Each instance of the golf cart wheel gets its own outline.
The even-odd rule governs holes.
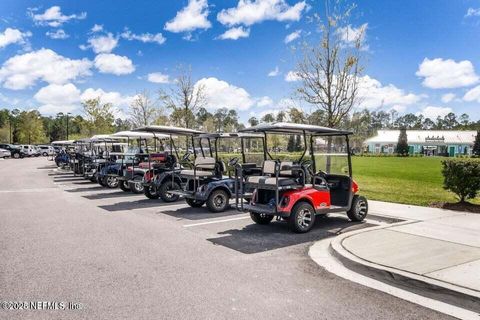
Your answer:
[[[134,182],[129,182],[128,184],[130,188],[130,189],[133,193],[138,194],[144,193],[144,187],[142,183],[143,179],[143,177],[141,176],[135,176],[133,179]]]
[[[205,202],[206,201],[194,200],[196,199],[185,198],[187,204],[191,207],[195,208],[202,207]]]
[[[353,197],[352,204],[350,210],[347,211],[347,215],[351,221],[357,222],[362,221],[364,220],[367,215],[368,211],[368,203],[366,198],[362,196],[356,195]]]
[[[20,154],[18,153],[14,153],[13,156],[15,159],[19,159],[20,158]]]
[[[303,202],[296,203],[292,210],[289,221],[288,221],[290,229],[294,232],[299,233],[305,233],[311,230],[315,222],[315,212],[313,207],[309,203],[301,201]]]
[[[251,218],[255,223],[263,225],[269,224],[273,219],[274,217],[273,215],[269,215],[261,213],[250,213]]]
[[[144,187],[144,193],[147,198],[152,199],[158,199],[159,197],[156,187],[151,186],[153,187]]]
[[[125,180],[121,180],[119,183],[119,187],[122,191],[126,192],[130,192],[130,188],[128,182]]]
[[[213,213],[221,212],[225,211],[229,205],[229,196],[227,192],[221,189],[218,189],[211,192],[207,200],[207,207],[210,212],[215,212]]]
[[[108,188],[117,188],[119,183],[118,179],[115,177],[109,177],[111,176],[107,177],[105,181]]]
[[[167,177],[166,181],[163,182],[158,189],[158,193],[160,198],[165,202],[174,202],[178,200],[179,199],[179,195],[169,193],[170,190],[178,190],[181,188],[179,184],[177,182],[173,182],[169,179]]]

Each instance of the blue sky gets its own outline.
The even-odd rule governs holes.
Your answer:
[[[237,109],[243,122],[251,116],[284,109],[291,105],[294,89],[298,84],[292,76],[298,56],[294,49],[302,41],[312,41],[318,35],[310,17],[316,13],[323,17],[323,1],[303,0],[247,0],[118,1],[12,1],[0,2],[0,107],[28,109],[35,108],[46,114],[54,114],[59,111],[81,112],[80,103],[82,99],[98,96],[116,105],[119,115],[127,113],[128,105],[136,93],[147,88],[153,96],[159,88],[168,88],[177,73],[176,65],[191,65],[193,78],[206,86],[211,110],[223,106]],[[358,7],[350,23],[351,30],[365,27],[365,71],[362,79],[364,103],[361,107],[419,113],[432,117],[450,112],[468,113],[472,119],[479,120],[480,89],[480,1],[453,0],[419,1],[381,1],[366,0],[356,2]],[[312,107],[295,103],[310,112]]]

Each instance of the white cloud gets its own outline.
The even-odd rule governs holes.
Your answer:
[[[67,58],[60,55],[49,49],[41,49],[36,51],[14,56],[4,62],[0,71],[0,81],[4,87],[15,90],[24,89],[33,85],[39,80],[47,82],[51,84],[63,84],[69,81],[74,80],[80,77],[91,75],[90,69],[93,63],[87,59],[76,60]]]
[[[240,38],[245,38],[249,37],[250,31],[250,30],[251,29],[240,26],[241,27],[237,27],[231,28],[227,30],[217,38],[224,40],[228,39],[232,40],[236,40]]]
[[[467,60],[457,62],[451,59],[446,59],[438,58],[431,60],[426,57],[420,65],[416,75],[423,78],[423,86],[434,89],[463,87],[473,85],[479,81],[479,77],[475,72],[473,64]]]
[[[284,80],[288,82],[293,82],[300,81],[301,79],[298,74],[294,71],[290,71],[285,75]]]
[[[40,89],[34,96],[35,100],[42,104],[39,108],[39,111],[43,114],[51,115],[55,114],[59,112],[71,112],[75,110],[78,106],[78,102],[80,101],[80,90],[76,88],[76,86],[71,83],[64,84],[66,85],[51,84],[47,86]]]
[[[359,42],[362,50],[368,50],[368,45],[365,45],[366,32],[368,27],[367,22],[356,28],[349,25],[345,27],[341,27],[337,29],[337,34],[339,35],[340,39],[345,45],[350,46],[355,46],[357,42]]]
[[[98,32],[103,31],[103,25],[95,24],[94,25],[91,29],[91,32],[95,33]]]
[[[256,103],[257,106],[259,107],[263,107],[268,106],[273,104],[273,100],[269,97],[268,96],[264,96],[264,97],[259,98]]]
[[[297,30],[287,35],[284,40],[284,43],[287,44],[299,38],[301,34],[302,31],[301,30]]]
[[[34,96],[35,100],[39,102],[44,104],[61,105],[69,105],[74,104],[78,102],[80,98],[80,91],[73,83],[68,83],[63,85],[51,84],[47,86],[40,89]]]
[[[122,38],[130,41],[135,40],[140,41],[144,43],[156,43],[160,45],[164,43],[166,40],[164,36],[160,33],[153,34],[149,33],[137,34],[132,33],[129,29],[125,29],[125,30],[121,35]]]
[[[7,28],[3,31],[5,32],[0,32],[0,48],[3,48],[11,44],[17,43],[21,44],[25,44],[27,40],[27,38],[32,36],[32,33],[27,31],[28,32],[22,32],[17,29]]]
[[[165,24],[164,29],[168,31],[176,33],[183,32],[189,32],[193,31],[197,29],[207,29],[211,27],[211,23],[208,20],[208,15],[209,13],[207,0],[189,0],[188,5],[177,12],[176,16]]]
[[[89,88],[82,93],[80,97],[81,101],[92,99],[100,98],[101,103],[110,103],[117,107],[128,107],[135,98],[135,96],[122,95],[121,93],[114,91],[107,92],[100,88],[97,89]]]
[[[278,76],[280,72],[278,66],[276,66],[274,70],[270,71],[268,74],[269,77],[274,77]]]
[[[100,36],[96,36],[92,37],[87,40],[89,44],[87,47],[83,45],[79,47],[83,50],[85,50],[88,48],[92,48],[92,50],[96,53],[110,53],[118,44],[118,38],[114,37],[112,33],[108,33],[108,34]]]
[[[244,89],[233,85],[213,77],[208,78],[202,78],[194,85],[198,89],[199,86],[203,86],[208,100],[208,107],[211,109],[226,108],[242,110],[248,110],[254,103],[254,102],[249,93]]]
[[[403,90],[398,88],[392,84],[384,86],[377,80],[366,75],[360,78],[359,83],[358,94],[361,101],[360,107],[365,108],[371,108],[388,107],[402,108],[405,106],[412,105],[419,102],[422,98],[422,96],[411,93],[407,93]]]
[[[470,102],[475,101],[480,103],[480,86],[477,86],[467,91],[463,98],[464,101]]]
[[[480,8],[468,8],[466,15],[466,17],[476,16],[480,16]]]
[[[426,106],[428,107],[423,108],[418,114],[422,114],[425,118],[429,118],[433,120],[437,119],[438,116],[442,117],[442,118],[448,114],[448,113],[453,112],[452,108],[446,107]]]
[[[267,20],[286,21],[296,21],[300,20],[302,12],[306,7],[306,2],[304,1],[299,2],[292,6],[289,6],[285,0],[240,0],[236,7],[224,9],[218,13],[217,18],[220,23],[230,26],[240,25],[242,24],[248,26]]]
[[[119,75],[129,74],[135,71],[135,68],[132,62],[128,57],[107,53],[103,53],[96,56],[94,62],[95,67],[102,73],[109,73]]]
[[[160,72],[157,72],[153,73],[149,73],[147,77],[147,80],[150,82],[164,84],[170,83],[170,81],[169,76]]]
[[[456,98],[456,95],[453,93],[449,93],[442,95],[441,100],[442,102],[447,103],[451,102],[452,101]]]
[[[65,39],[69,38],[69,35],[62,29],[58,29],[54,31],[50,31],[46,32],[46,36],[47,36],[53,39]]]
[[[36,14],[30,9],[29,14],[35,23],[39,25],[47,25],[53,27],[58,27],[72,19],[77,20],[85,19],[87,15],[85,11],[79,14],[65,15],[61,12],[61,8],[58,6],[53,6],[48,9],[42,14]]]

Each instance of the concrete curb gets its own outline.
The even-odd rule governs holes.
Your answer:
[[[378,264],[365,260],[355,255],[346,249],[342,244],[344,240],[355,235],[359,234],[401,225],[416,223],[416,221],[406,221],[402,222],[349,232],[341,235],[332,240],[329,247],[330,253],[346,267],[351,270],[363,275],[405,290],[430,298],[477,312],[480,312],[480,292],[409,272]]]

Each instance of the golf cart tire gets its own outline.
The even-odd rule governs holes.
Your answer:
[[[205,201],[202,201],[189,198],[185,198],[186,202],[190,207],[197,208],[202,207],[205,203]]]
[[[347,211],[347,215],[350,220],[354,222],[359,222],[364,220],[368,213],[368,202],[366,198],[364,196],[354,195],[351,206],[350,210]]]
[[[144,193],[147,198],[154,200],[159,198],[159,196],[158,192],[157,192],[155,187],[144,187]]]
[[[288,223],[291,230],[296,233],[305,233],[311,230],[315,223],[315,211],[310,203],[304,201],[300,201],[293,206]],[[310,216],[310,221],[308,225],[304,225],[300,222],[301,216],[306,214],[308,211]]]
[[[250,216],[253,221],[258,224],[262,225],[266,225],[270,223],[273,220],[274,216],[260,213],[250,213]]]
[[[130,188],[128,182],[125,180],[121,180],[119,183],[119,187],[122,191],[126,192],[130,192]]]
[[[143,194],[144,192],[144,187],[142,184],[143,177],[138,175],[136,175],[132,180],[136,182],[134,183],[129,182],[128,184],[131,192],[132,192],[135,194]],[[137,188],[137,186],[140,186],[140,188]]]
[[[169,189],[170,190],[177,190],[181,188],[179,184],[176,182],[172,182],[171,180],[169,181],[164,181],[160,186],[158,189],[158,193],[160,198],[165,202],[174,202],[178,200],[179,199],[179,195],[168,194]]]
[[[18,159],[22,156],[18,153],[14,153],[13,156],[13,158]]]
[[[118,179],[115,177],[107,177],[105,181],[107,187],[113,189],[118,187],[119,183]],[[109,179],[110,178],[112,179]]]
[[[211,192],[206,202],[207,207],[210,212],[217,213],[225,211],[228,208],[229,204],[229,197],[228,193],[224,190],[220,189],[216,189]],[[222,203],[221,207],[215,203],[215,199],[218,197],[222,197],[223,198]]]

